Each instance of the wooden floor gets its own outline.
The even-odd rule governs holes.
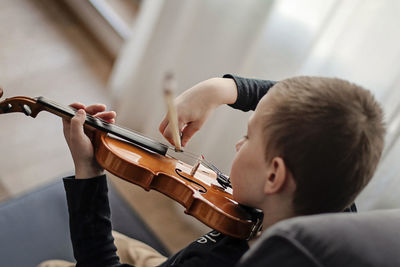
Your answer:
[[[82,28],[77,21],[51,0],[1,0],[0,5],[0,80],[0,85],[4,90],[3,98],[21,95],[34,97],[42,95],[65,105],[77,101],[87,104],[99,102],[111,105],[110,91],[105,87],[112,68],[112,62],[89,35]],[[20,195],[73,172],[73,163],[63,137],[61,121],[57,116],[43,113],[35,119],[29,118],[22,114],[9,114],[0,116],[1,129],[0,134],[0,201]],[[148,193],[119,179],[113,178],[114,183],[128,201],[143,217],[171,251],[175,252],[209,229],[198,227],[199,223],[193,219],[183,215],[182,208],[159,193]]]

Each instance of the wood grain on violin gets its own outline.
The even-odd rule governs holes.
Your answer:
[[[221,179],[221,175],[213,170],[200,165],[198,171],[191,175],[192,166],[167,155],[168,146],[130,130],[88,115],[85,122],[85,126],[94,132],[92,141],[94,145],[96,159],[103,168],[120,178],[126,180],[147,190],[156,190],[168,196],[185,207],[185,213],[193,216],[210,227],[224,234],[241,239],[248,239],[257,234],[262,224],[262,212],[258,210],[241,205],[233,200],[232,189],[226,185],[226,179]],[[60,105],[43,97],[33,98],[20,96],[5,99],[0,104],[0,114],[19,112],[35,118],[40,111],[46,111],[67,119],[72,118],[75,113],[74,109]],[[4,94],[0,88],[0,97]]]

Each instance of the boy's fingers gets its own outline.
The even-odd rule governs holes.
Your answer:
[[[200,129],[200,125],[197,123],[190,123],[183,129],[182,133],[182,137],[181,138],[182,142],[182,146],[185,146],[187,143],[196,132]]]
[[[79,138],[84,135],[85,135],[84,132],[83,125],[85,121],[86,117],[86,114],[84,109],[79,109],[74,117],[71,119],[70,126],[71,139],[78,138]]]
[[[93,115],[97,113],[102,112],[106,110],[106,105],[102,104],[94,104],[92,105],[91,105],[85,108],[85,111],[89,114]]]
[[[167,126],[169,122],[167,118],[168,117],[164,117],[163,121],[160,123],[159,130],[161,134],[163,134],[165,130],[165,129]]]
[[[185,128],[186,123],[185,123],[182,121],[178,121],[179,136],[181,136],[184,126]]]
[[[167,139],[167,140],[170,144],[175,145],[174,143],[170,129],[170,124],[168,124],[163,133],[162,133],[165,139]]]
[[[81,103],[77,102],[75,102],[69,105],[69,106],[74,108],[78,110],[81,109],[85,109],[85,111],[89,114],[93,115],[97,113],[102,112],[106,110],[106,105],[102,104],[95,104],[87,106],[87,107]]]
[[[93,116],[99,118],[100,118],[107,121],[114,119],[116,116],[116,112],[114,111],[107,111],[109,112],[105,112],[99,113]]]
[[[77,102],[75,102],[69,105],[69,106],[74,108],[78,110],[81,109],[85,109],[85,105],[82,105],[84,104]]]
[[[174,141],[173,140],[173,135],[172,130],[176,131],[176,129],[172,129],[170,123],[168,123],[164,129],[164,131],[162,133],[165,138],[173,145],[175,145]],[[181,138],[181,130],[184,126],[185,124],[182,122],[178,122],[178,126],[179,130],[178,129],[179,138]],[[161,127],[160,128],[161,130]]]
[[[62,121],[63,125],[63,129],[64,135],[66,137],[68,136],[66,135],[69,128],[69,121],[63,118]]]

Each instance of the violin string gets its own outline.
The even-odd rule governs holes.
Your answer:
[[[186,151],[182,151],[184,152],[178,152],[178,153],[183,155],[194,160],[201,158],[201,163],[208,168],[216,172],[222,173],[219,169],[202,155],[201,155]],[[125,132],[129,134],[130,131],[131,130],[120,126],[116,126],[121,129]],[[165,145],[168,147],[168,151],[175,151],[175,147],[168,145]],[[153,141],[153,142],[157,142],[159,141],[154,140],[149,137],[145,136],[145,137],[146,137]],[[168,155],[173,158],[176,158],[171,155],[171,154],[167,152],[167,156]],[[140,133],[136,132],[138,131],[132,131],[134,132],[139,135],[140,135],[144,136]],[[160,143],[164,145],[166,144],[164,144],[160,142]],[[116,124],[112,124],[113,126]],[[104,121],[107,123],[109,122]]]
[[[125,133],[126,136],[131,134],[133,133],[149,139],[154,142],[159,143],[168,147],[169,150],[175,150],[175,147],[169,146],[155,140],[134,130],[112,123],[109,122],[101,118],[93,116],[94,115],[88,114],[87,115],[88,117],[94,120],[98,120],[100,121],[104,124],[117,130],[121,133]],[[201,158],[201,163],[205,166],[214,171],[220,172],[215,166],[202,155],[199,155],[191,152],[186,151],[182,152],[178,152],[194,160]],[[63,109],[68,109],[74,112],[75,114],[76,110],[76,109],[69,106],[64,106],[57,103],[51,100],[51,104]],[[168,155],[172,157],[172,155],[167,152]]]
[[[222,172],[210,161],[206,159],[204,155],[200,155],[185,151],[183,152],[179,152],[181,153],[188,157],[194,159],[192,160],[196,160],[200,159],[201,164],[202,164],[205,166],[218,174],[222,174]],[[174,150],[175,150],[175,148],[171,146],[168,146],[169,149]],[[167,153],[170,157],[171,155]]]
[[[112,123],[109,122],[101,118],[93,116],[94,115],[88,114],[86,116],[94,120],[98,120],[100,121],[104,124],[122,133],[123,132],[128,135],[132,134],[133,133],[149,139],[154,142],[156,142],[162,144],[162,143],[156,141],[151,138],[136,131],[119,125]],[[53,105],[63,109],[68,109],[74,112],[74,114],[77,110],[76,109],[69,106],[64,106],[57,103],[56,102],[47,100],[47,102],[51,103]]]
[[[154,142],[158,142],[159,141],[154,140],[149,137],[131,129],[123,127],[122,126],[110,123],[100,118],[92,116],[93,115],[88,114],[87,116],[89,116],[93,118],[101,120],[102,122],[112,126],[113,127],[128,134],[132,132],[145,137],[148,138]],[[194,160],[196,160],[202,156],[203,155],[201,155],[186,151],[182,151],[184,152],[178,152]],[[203,156],[201,160],[201,163],[210,169],[213,170],[217,169],[219,171],[214,165]],[[168,150],[175,151],[175,147],[168,145],[167,144]],[[167,152],[168,155],[172,157],[172,155]],[[160,143],[164,145],[163,143],[159,142]]]

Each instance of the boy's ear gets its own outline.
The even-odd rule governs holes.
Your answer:
[[[279,157],[274,157],[270,163],[264,188],[264,193],[267,194],[273,194],[279,192],[283,187],[286,181],[289,177],[288,178],[289,173],[285,163],[283,159]]]

